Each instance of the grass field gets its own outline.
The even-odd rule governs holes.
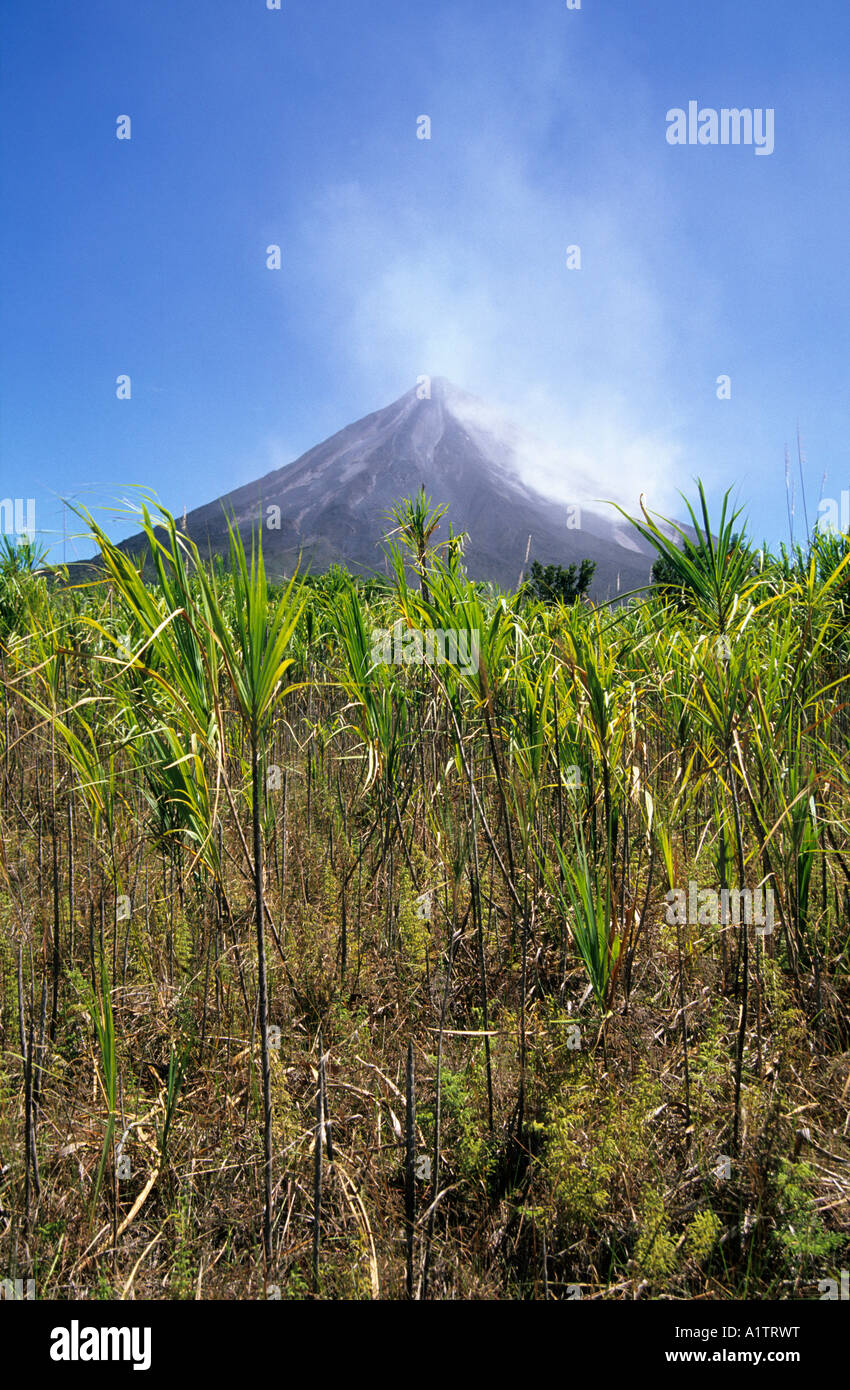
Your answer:
[[[772,556],[749,546],[737,515],[709,516],[701,488],[692,515],[696,538],[677,550],[646,516],[636,519],[663,559],[663,583],[618,606],[546,603],[469,582],[459,539],[434,546],[435,513],[422,496],[401,504],[388,525],[391,580],[355,581],[341,571],[269,585],[260,553],[233,536],[230,561],[207,567],[167,512],[144,511],[146,565],[136,564],[85,517],[104,561],[103,578],[76,585],[38,571],[31,549],[7,546],[0,577],[3,706],[0,829],[0,1277],[35,1280],[38,1298],[815,1298],[850,1262],[850,1056],[848,1052],[850,836],[848,680],[850,541],[817,535],[806,549]]]

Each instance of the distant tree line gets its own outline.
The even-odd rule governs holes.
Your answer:
[[[559,603],[572,604],[587,592],[596,569],[596,562],[584,558],[578,565],[574,563],[567,566],[552,564],[544,566],[537,560],[532,561],[528,577],[522,587],[526,597],[551,605]]]

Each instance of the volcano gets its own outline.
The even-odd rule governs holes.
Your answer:
[[[546,451],[489,406],[440,377],[413,388],[391,404],[352,423],[293,462],[188,513],[182,525],[204,555],[227,553],[227,517],[234,519],[247,542],[252,529],[262,524],[264,557],[270,576],[290,575],[301,557],[301,567],[318,574],[337,562],[358,575],[384,574],[389,566],[381,542],[396,525],[389,515],[392,505],[424,488],[434,505],[448,506],[432,544],[448,538],[448,527],[469,533],[463,557],[470,577],[515,589],[528,560],[566,565],[586,558],[597,562],[591,593],[596,600],[610,598],[648,583],[654,553],[613,508],[592,510],[580,499],[599,493],[600,485],[580,476],[568,478],[573,505],[542,496],[523,480],[522,468]]]

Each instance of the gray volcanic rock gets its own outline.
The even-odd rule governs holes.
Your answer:
[[[263,550],[270,575],[290,574],[300,558],[316,574],[336,561],[361,574],[386,573],[387,565],[381,542],[395,524],[389,517],[390,506],[414,494],[422,484],[433,503],[449,506],[434,541],[447,538],[449,526],[469,533],[464,559],[471,578],[493,581],[504,588],[516,588],[531,536],[530,559],[565,565],[588,557],[598,563],[591,594],[600,600],[648,583],[653,556],[638,535],[612,508],[610,516],[582,507],[580,529],[568,529],[568,505],[542,496],[522,480],[519,467],[538,447],[480,401],[439,378],[432,381],[430,398],[420,400],[415,387],[390,405],[351,424],[288,465],[187,514],[185,529],[204,555],[227,552],[227,514],[234,517],[247,543],[251,528],[263,523]],[[598,487],[581,478],[576,483],[575,496],[590,496]],[[278,516],[268,508],[280,508],[279,530],[268,526]]]

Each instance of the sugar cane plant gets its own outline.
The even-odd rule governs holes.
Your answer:
[[[253,516],[230,517],[226,554],[209,558],[166,510],[144,496],[132,514],[138,534],[118,546],[87,511],[77,512],[99,557],[88,570],[52,570],[14,548],[0,552],[0,1272],[47,1271],[41,1296],[256,1297],[567,1297],[577,1285],[601,1297],[798,1297],[847,1265],[850,1229],[845,1103],[850,992],[850,790],[847,686],[850,538],[821,536],[776,555],[754,545],[727,495],[714,510],[701,484],[683,526],[644,510],[630,520],[659,563],[645,591],[594,605],[585,596],[503,592],[470,576],[440,498],[399,498],[390,516],[381,577],[279,571]],[[770,894],[770,922],[727,910]],[[139,1160],[119,1182],[116,1140]]]

